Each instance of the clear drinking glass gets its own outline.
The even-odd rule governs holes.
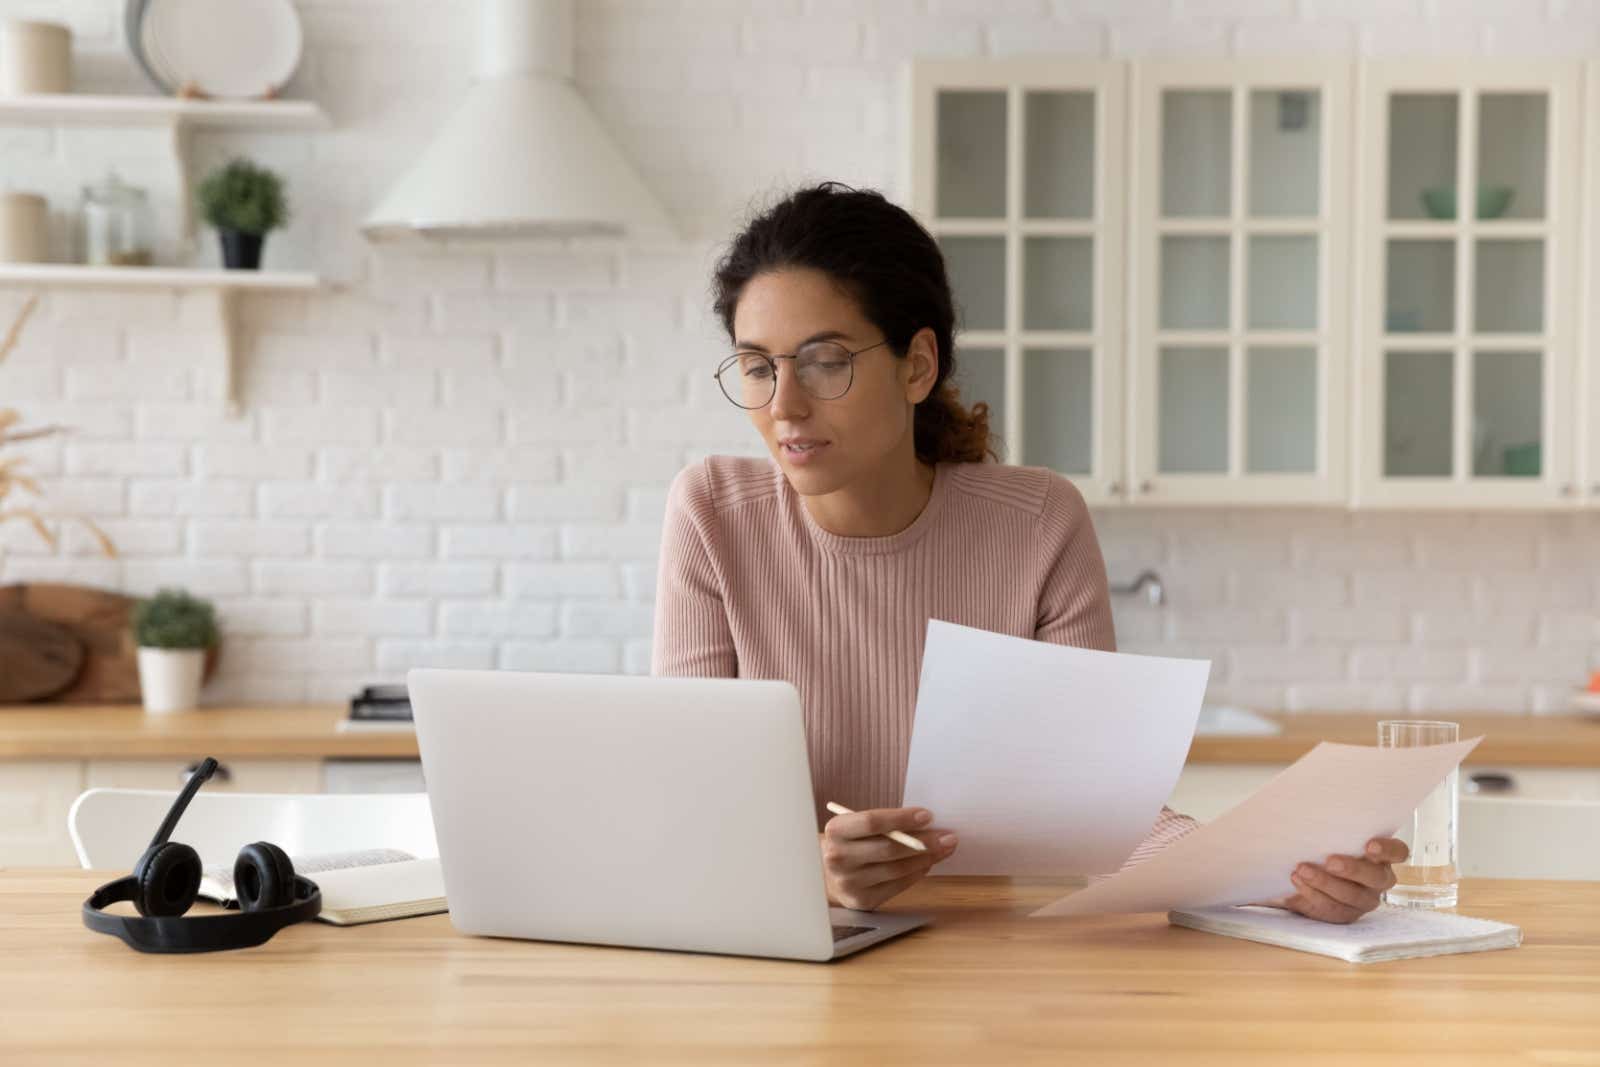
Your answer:
[[[1453,908],[1457,905],[1459,876],[1457,868],[1459,769],[1453,767],[1447,777],[1426,796],[1413,814],[1408,826],[1403,824],[1397,835],[1411,849],[1408,863],[1394,865],[1397,884],[1385,894],[1385,903],[1403,907],[1428,908]],[[1460,736],[1458,723],[1435,721],[1379,721],[1378,726],[1378,747],[1412,747],[1456,742]]]

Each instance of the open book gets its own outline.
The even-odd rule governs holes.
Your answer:
[[[366,850],[317,854],[291,858],[296,873],[311,879],[321,890],[323,904],[318,919],[334,924],[347,925],[437,913],[448,910],[438,858],[418,858],[409,853],[393,849]],[[231,907],[236,905],[231,866],[205,869],[199,891],[201,896]]]
[[[1252,905],[1169,911],[1168,920],[1173,924],[1282,947],[1331,956],[1355,963],[1373,962],[1516,947],[1521,941],[1521,929],[1514,925],[1442,912],[1383,906],[1347,925],[1328,924],[1277,908]]]

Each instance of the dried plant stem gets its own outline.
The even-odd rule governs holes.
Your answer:
[[[0,344],[0,361],[4,360],[19,341],[21,333],[27,321],[38,305],[38,294],[32,294],[25,302]]]
[[[16,429],[21,420],[21,414],[13,408],[0,409],[0,446],[22,442],[68,432],[66,428],[54,425],[24,430]],[[37,496],[44,496],[43,490],[39,483],[19,470],[27,457],[16,456],[0,459],[0,503],[14,490],[23,490]],[[13,508],[0,512],[0,523],[14,520],[28,523],[53,549],[59,547],[59,539],[46,523],[44,515],[31,508]],[[4,361],[18,343],[25,324],[38,305],[38,295],[30,295],[0,342],[0,362]],[[114,545],[102,529],[91,520],[80,516],[67,516],[85,527],[107,557],[117,557],[117,552]]]

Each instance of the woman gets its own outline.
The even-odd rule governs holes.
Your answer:
[[[860,811],[827,819],[820,838],[829,897],[841,906],[873,909],[913,884],[958,847],[954,835],[932,827],[930,812],[900,807],[925,630],[930,618],[1061,644],[1112,651],[1115,642],[1103,562],[1085,503],[1069,481],[1047,470],[993,464],[986,405],[964,408],[952,384],[954,309],[943,258],[935,240],[908,214],[877,193],[828,183],[797,192],[754,220],[734,241],[715,271],[715,308],[734,348],[716,370],[722,392],[746,412],[773,459],[712,457],[681,472],[669,492],[658,583],[653,674],[787,679],[801,692],[820,823],[830,798]],[[1298,892],[1279,903],[1304,915],[1348,923],[1377,905],[1405,845],[1379,838],[1364,857],[1335,857],[1292,874]],[[1194,828],[1195,821],[1165,809],[1130,864]],[[923,854],[880,836],[892,828],[914,833],[929,846]]]

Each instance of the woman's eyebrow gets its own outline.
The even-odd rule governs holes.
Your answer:
[[[796,348],[803,347],[808,344],[819,341],[843,339],[848,339],[850,335],[842,331],[834,330],[825,330],[812,335],[798,344]],[[766,347],[756,342],[741,341],[736,343],[736,349],[765,353],[769,351]]]

